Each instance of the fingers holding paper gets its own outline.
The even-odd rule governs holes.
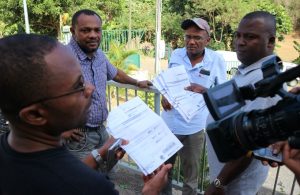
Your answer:
[[[186,87],[185,86],[185,90],[191,91],[197,93],[201,93],[201,94],[203,93],[208,89],[204,87],[203,86],[195,83],[191,83],[191,85]]]
[[[143,176],[144,184],[144,186],[142,192],[143,195],[148,195],[159,194],[159,193],[166,184],[168,179],[168,172],[171,170],[172,166],[171,164],[167,164],[161,166],[157,169],[151,174],[146,176]]]

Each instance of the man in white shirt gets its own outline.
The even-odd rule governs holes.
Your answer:
[[[184,66],[189,77],[190,83],[197,83],[201,88],[199,92],[203,92],[208,88],[212,87],[219,83],[226,81],[226,66],[223,58],[216,52],[205,47],[209,44],[210,38],[210,29],[208,23],[202,18],[186,19],[181,25],[181,26],[184,31],[185,47],[174,50],[170,59],[169,68],[180,66]],[[183,170],[183,175],[184,179],[183,184],[183,195],[192,195],[197,194],[198,180],[198,174],[201,151],[203,144],[204,134],[202,130],[205,128],[208,111],[205,105],[189,123],[185,121],[178,111],[172,107],[168,101],[163,96],[162,101],[162,105],[164,109],[162,113],[162,117],[171,130],[182,143],[183,147],[178,153],[180,157]],[[170,176],[169,185],[163,190],[163,194],[171,194],[171,178]],[[176,154],[167,161],[173,164],[175,164]]]

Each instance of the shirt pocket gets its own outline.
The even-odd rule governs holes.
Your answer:
[[[195,71],[192,76],[191,81],[192,83],[196,83],[201,85],[207,88],[209,88],[213,86],[215,82],[214,83],[214,79],[211,73],[210,74],[210,75],[205,74],[201,73],[199,72],[201,71]]]

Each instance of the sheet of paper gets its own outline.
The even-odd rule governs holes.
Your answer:
[[[189,79],[184,66],[179,66],[168,69],[161,73],[153,80],[153,84],[169,102],[181,115],[185,121],[189,122],[205,105],[202,94],[195,93],[185,90],[184,88],[190,85]]]
[[[114,138],[122,138],[128,140],[130,144],[122,146],[127,153],[136,163],[145,175],[152,173],[156,169],[179,150],[182,146],[181,142],[176,137],[170,130],[161,118],[156,114],[138,97],[126,102],[110,112],[108,117],[107,130]]]

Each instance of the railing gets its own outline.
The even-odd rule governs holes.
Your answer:
[[[229,80],[231,79],[234,74],[235,76],[236,71],[238,70],[237,68],[241,63],[238,61],[225,61],[227,73],[227,79]]]
[[[102,50],[102,51],[106,52],[109,51],[110,42],[113,40],[116,41],[121,44],[127,44],[130,38],[132,42],[134,42],[136,47],[134,48],[139,48],[139,44],[144,35],[145,31],[143,30],[130,30],[132,31],[126,30],[103,30],[102,33],[102,41],[100,46]]]
[[[145,102],[153,111],[159,115],[161,110],[160,105],[160,94],[158,90],[153,87],[149,89],[143,89],[130,85],[122,84],[111,81],[107,83],[107,91],[108,105],[109,111],[121,103],[126,101],[132,98],[138,96],[142,98]],[[206,149],[207,148],[203,147],[201,162],[200,161],[199,180],[198,191],[201,195],[203,193],[209,183],[208,174],[208,165],[206,156]],[[175,173],[173,179],[173,187],[177,189],[181,189],[182,185],[182,178],[180,164],[180,159],[178,158],[175,163],[174,168]],[[129,157],[122,160],[121,164],[135,171],[139,171],[136,165]],[[274,185],[272,191],[272,195],[276,193],[276,189],[280,186],[279,180],[280,166],[277,170],[275,179],[271,178],[272,182],[274,179]],[[287,189],[290,193],[290,195],[294,195],[295,185],[295,177],[290,188],[291,189]],[[282,191],[282,189],[279,190]]]

